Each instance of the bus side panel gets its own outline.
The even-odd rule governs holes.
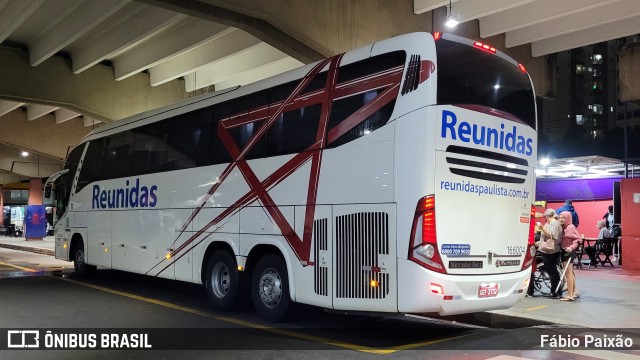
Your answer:
[[[398,208],[398,231],[397,252],[400,259],[407,259],[409,250],[409,242],[417,204],[421,198],[434,193],[435,149],[435,125],[433,120],[436,113],[435,106],[429,106],[410,113],[396,120],[396,180],[397,184],[396,193]],[[402,274],[400,274],[400,281],[404,281]],[[400,296],[407,296],[405,293]]]
[[[108,211],[102,211],[100,212],[89,212],[88,215],[87,242],[87,247],[85,250],[87,254],[87,261],[89,264],[111,269],[112,263],[111,258],[112,224],[112,212]]]
[[[240,210],[239,215],[239,219],[241,239],[242,240],[242,234],[281,235],[283,231],[273,219],[270,212],[276,210],[272,208],[261,207],[259,202],[255,202]],[[294,206],[278,206],[277,211],[283,216],[285,221],[290,225],[293,231],[294,217]]]
[[[315,209],[309,264],[308,266],[301,266],[299,271],[295,271],[295,277],[294,281],[297,295],[296,300],[299,302],[329,308],[333,307],[332,301],[333,293],[333,275],[334,269],[332,256],[333,248],[332,240],[333,228],[331,206],[327,205],[317,205]],[[306,206],[295,206],[295,229],[297,234],[301,237],[303,236]]]
[[[334,280],[333,301],[334,309],[395,312],[397,308],[397,283],[395,241],[396,208],[394,204],[333,205],[334,234],[333,245]]]
[[[174,221],[172,217],[168,216],[166,210],[141,210],[140,219],[140,237],[136,244],[139,250],[139,255],[136,262],[137,272],[146,273],[164,260],[166,252],[156,246],[157,243],[163,243],[167,244],[173,240],[174,230]]]
[[[368,134],[335,149],[328,149],[323,151],[317,199],[317,203],[324,204],[377,203],[390,203],[394,201],[394,180],[393,176],[394,164],[394,121]]]
[[[140,250],[138,246],[138,241],[140,234],[140,210],[123,210],[112,212],[112,219],[114,226],[112,229],[112,241],[113,245],[112,252],[112,266],[114,269],[138,272],[141,270],[139,266]]]

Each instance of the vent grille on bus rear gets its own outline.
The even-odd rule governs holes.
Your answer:
[[[314,221],[314,237],[315,241],[314,252],[315,265],[314,282],[314,290],[317,295],[328,296],[328,270],[326,264],[321,264],[320,260],[322,251],[327,256],[326,251],[328,250],[327,227],[328,220],[326,219],[319,219]]]
[[[381,270],[378,263],[380,255],[389,255],[389,233],[388,214],[381,212],[363,212],[335,217],[335,224],[336,232],[336,297],[344,298],[383,299],[389,292],[389,274]],[[371,286],[373,281],[377,286]]]
[[[412,55],[409,62],[404,81],[402,88],[401,94],[404,95],[408,93],[417,89],[420,82],[421,62],[421,57],[418,55]]]
[[[449,165],[449,169],[452,173],[463,176],[496,182],[509,183],[524,183],[528,174],[528,161],[514,156],[483,150],[475,149],[452,145],[446,148],[447,155],[446,160]]]

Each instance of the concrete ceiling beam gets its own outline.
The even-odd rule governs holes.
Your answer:
[[[27,120],[32,121],[52,112],[53,112],[59,109],[59,107],[55,107],[46,105],[36,104],[29,104],[26,106],[27,114]]]
[[[594,8],[605,6],[621,0],[565,0],[561,1],[553,0],[537,0],[537,1],[491,15],[485,17],[480,19],[480,36],[483,38],[541,23],[547,21],[582,12]]]
[[[151,85],[155,86],[182,76],[189,73],[198,68],[213,62],[218,61],[231,56],[242,51],[247,48],[259,44],[260,40],[246,32],[236,29],[230,28],[213,39],[201,45],[172,58],[149,69]]]
[[[22,50],[0,46],[0,83],[0,99],[17,102],[46,104],[51,106],[64,107],[79,113],[87,115],[106,122],[120,119],[186,99],[189,94],[184,91],[184,81],[177,80],[154,87],[150,87],[148,74],[140,73],[121,81],[114,81],[112,68],[104,65],[98,64],[79,74],[73,74],[69,60],[56,55],[37,67],[30,67],[27,53]]]
[[[191,91],[215,84],[237,75],[243,72],[258,69],[273,62],[279,61],[289,57],[287,55],[265,43],[261,42],[242,51],[219,61],[211,63],[189,74],[185,75],[185,86],[187,91]],[[255,82],[273,75],[267,72],[263,73],[256,72],[255,74]],[[295,68],[304,64],[292,58],[291,64]]]
[[[575,14],[537,24],[507,32],[505,43],[507,47],[511,47],[525,44],[580,30],[586,29],[640,15],[640,2],[635,0],[620,1],[616,6],[609,6],[597,7]]]
[[[0,117],[1,117],[20,107],[24,105],[25,103],[9,101],[0,100]]]
[[[533,0],[485,0],[481,1],[460,1],[454,5],[452,5],[452,13],[457,15],[458,21],[465,22],[481,18],[523,5],[535,1]]]
[[[83,35],[106,19],[129,2],[128,0],[101,0],[97,1],[88,1],[83,3],[61,20],[47,32],[32,43],[28,45],[29,50],[30,64],[35,67],[52,56],[69,44]]]
[[[60,108],[54,111],[55,119],[56,123],[59,124],[70,120],[77,117],[81,116],[81,114],[70,110],[65,108]]]
[[[597,43],[615,39],[640,33],[640,22],[636,17],[627,19],[593,27],[588,29],[578,31],[531,43],[532,49],[532,55],[536,57],[571,49]]]
[[[135,51],[128,51],[115,57],[112,63],[114,67],[115,77],[116,80],[122,80],[139,72],[147,69],[211,40],[215,36],[229,28],[227,26],[200,20],[190,20],[182,22],[173,29],[154,37],[152,41],[146,42],[135,48]]]
[[[8,36],[12,33],[30,16],[44,3],[44,0],[30,0],[14,1],[4,0],[0,5],[0,31],[0,43],[7,39]]]
[[[100,121],[94,118],[87,116],[83,116],[83,123],[85,127],[90,127],[98,124]]]
[[[187,17],[186,16],[165,10],[137,4],[141,9],[122,21],[110,31],[104,34],[82,48],[71,52],[73,68],[73,72],[77,74],[83,71],[105,59],[113,57],[129,48],[152,37],[165,27],[170,26]]]
[[[48,157],[53,159],[62,160],[66,157],[68,149],[76,145],[89,131],[80,121],[73,120],[58,124],[55,121],[55,116],[52,114],[43,115],[38,121],[27,121],[27,111],[14,111],[2,117],[3,127],[13,130],[0,132],[0,148],[6,145],[14,148],[18,150],[25,150],[32,154],[37,154]],[[20,153],[15,151],[16,160],[20,160]],[[28,134],[28,136],[16,136],[16,134]]]
[[[437,0],[413,0],[414,10],[414,14],[421,14],[445,6],[449,6],[449,1]],[[452,4],[458,2],[458,0],[452,0]]]
[[[241,29],[276,48],[306,64],[322,59],[335,54],[325,48],[313,47],[291,35],[291,34],[261,18],[236,11],[220,6],[219,2],[211,1],[208,3],[196,0],[136,0],[138,1],[198,18],[214,22]],[[308,15],[314,12],[306,11]],[[246,3],[242,8],[247,9]]]

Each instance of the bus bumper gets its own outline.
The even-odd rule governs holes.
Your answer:
[[[450,275],[431,272],[415,263],[408,260],[398,259],[398,311],[404,313],[437,313],[441,315],[449,315],[509,308],[525,296],[531,272],[530,268],[526,270],[505,274],[461,275]],[[489,284],[498,284],[498,290],[496,295],[489,297],[480,297],[480,288]],[[443,290],[441,294],[436,293],[439,289]]]

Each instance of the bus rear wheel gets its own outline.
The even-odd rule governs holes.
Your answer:
[[[286,265],[283,259],[274,254],[267,254],[259,260],[252,274],[251,287],[251,295],[254,308],[261,317],[270,322],[279,322],[286,318],[290,311],[292,303],[290,299],[289,290],[289,285]]]
[[[82,240],[78,241],[73,250],[72,255],[74,266],[75,273],[82,277],[86,277],[91,275],[96,271],[96,266],[90,265],[86,263],[86,256]]]
[[[223,250],[217,250],[211,256],[207,265],[206,280],[206,288],[208,297],[217,310],[227,311],[240,306],[242,302],[242,298],[245,297],[242,290],[241,277],[238,272],[235,260],[231,254]]]

